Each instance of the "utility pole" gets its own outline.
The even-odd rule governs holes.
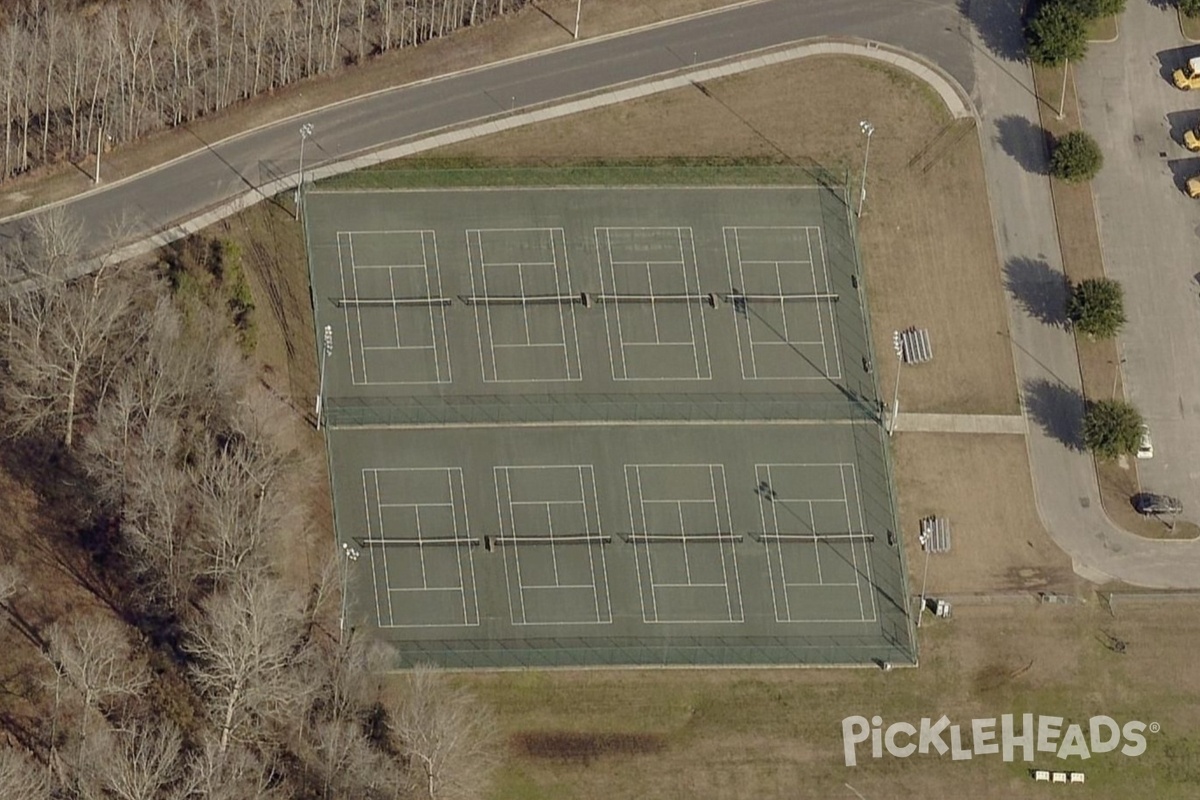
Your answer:
[[[867,138],[862,175],[860,191],[860,198],[857,212],[857,216],[861,217],[865,201],[866,193],[867,170],[869,161],[869,154],[871,138],[875,130],[873,125],[868,121],[864,120],[860,122],[860,130]]]
[[[319,386],[315,409],[316,423],[317,430],[321,430],[321,416],[323,408],[323,394],[324,396],[326,362],[327,358],[331,356],[333,352],[333,333],[331,325],[324,325],[324,333],[323,348],[321,354]]]
[[[1067,78],[1069,67],[1069,58],[1064,61],[1062,87],[1060,95],[1060,103],[1056,118],[1061,121],[1064,117],[1066,88],[1067,86]]]
[[[573,34],[573,39],[578,39],[579,33],[581,10],[582,0],[577,0],[577,10]]]
[[[360,552],[348,543],[342,542],[343,569],[341,599],[341,610],[339,620],[339,644],[343,642],[347,604],[347,594],[348,572],[350,562],[357,561],[360,556]]]
[[[903,363],[903,353],[901,349],[897,354],[897,366],[893,397],[892,411],[887,431],[889,436],[893,435],[895,431],[898,419],[899,408],[898,399],[898,393],[900,382],[900,374],[902,370]]]
[[[98,185],[100,181],[101,154],[103,142],[103,127],[101,125],[98,131],[97,139],[96,162],[94,174],[94,184]]]
[[[301,214],[302,193],[304,178],[304,148],[306,140],[313,134],[313,125],[306,123],[300,127],[300,155],[298,175],[298,181],[295,193],[294,203],[295,207],[295,219],[299,221]]]

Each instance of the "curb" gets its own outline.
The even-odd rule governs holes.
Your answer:
[[[884,62],[905,71],[932,87],[954,119],[979,118],[969,96],[957,81],[938,66],[904,50],[868,40],[822,38],[747,53],[722,62],[679,70],[662,77],[615,85],[597,93],[573,99],[566,97],[547,105],[481,119],[461,127],[434,129],[410,141],[364,152],[307,171],[308,180],[315,181],[471,139],[675,89],[817,55],[842,55]],[[127,260],[174,242],[281,192],[295,188],[297,177],[289,175],[254,188],[184,220],[171,223],[145,239],[126,245],[113,253],[110,259]],[[157,171],[184,157],[123,180],[128,181]],[[37,209],[41,210],[71,202],[76,197]],[[24,283],[9,288],[19,292]],[[89,271],[86,266],[79,274]]]
[[[308,116],[379,96],[537,58],[571,49],[690,21],[764,3],[771,0],[741,0],[727,5],[578,40],[488,62],[355,95],[298,112],[273,121],[259,124],[213,141],[204,146],[175,156],[161,163],[99,186],[93,185],[78,193],[62,199],[0,217],[0,224],[11,222],[130,182],[225,144],[277,125],[293,123]]]
[[[1175,9],[1180,32],[1183,39],[1191,43],[1200,43],[1200,39],[1194,39],[1188,36],[1184,27],[1184,16],[1177,6]]]

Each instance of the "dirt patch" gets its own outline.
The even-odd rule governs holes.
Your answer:
[[[238,133],[357,96],[571,43],[576,6],[574,0],[550,0],[529,5],[518,12],[473,29],[463,29],[448,37],[382,55],[356,67],[346,67],[276,91],[173,130],[163,131],[104,155],[103,174],[106,183],[119,180]],[[13,214],[82,193],[92,187],[94,152],[76,164],[60,164],[5,182],[5,192],[0,201],[0,215]],[[585,3],[580,28],[582,40],[733,4],[733,0],[657,0],[653,3]]]
[[[682,157],[758,157],[840,169],[856,183],[866,140],[859,132],[859,121],[868,115],[881,134],[872,138],[868,182],[868,197],[860,231],[880,386],[891,387],[895,374],[891,332],[912,325],[929,328],[936,353],[934,361],[906,373],[901,402],[908,411],[959,413],[1020,413],[998,265],[977,135],[972,122],[953,122],[928,88],[899,72],[867,61],[842,57],[814,57],[705,84],[467,142],[430,153],[425,157],[492,159],[504,163],[556,164],[571,156],[580,160]]]
[[[1049,538],[1037,517],[1024,438],[1019,436],[912,433],[897,433],[893,449],[902,530],[910,533],[905,538],[912,593],[919,593],[928,562],[928,594],[969,594],[1014,591],[1072,591],[1078,584],[1069,559]],[[912,532],[919,530],[919,519],[932,515],[946,518],[951,526],[952,549],[949,553],[926,557]],[[981,474],[989,476],[988,481],[980,481]]]
[[[601,757],[620,756],[649,755],[660,753],[665,747],[662,737],[642,732],[630,733],[584,733],[569,731],[521,731],[510,738],[510,747],[518,757],[588,764]]]

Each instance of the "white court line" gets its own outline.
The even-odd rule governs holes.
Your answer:
[[[528,620],[523,589],[524,583],[521,574],[519,551],[519,543],[517,539],[514,508],[511,504],[512,491],[510,470],[506,466],[504,470],[506,490],[506,495],[510,501],[508,510],[510,534],[513,538],[513,553],[521,611],[521,624],[526,624]]]
[[[620,300],[613,302],[613,316],[616,322],[617,340],[617,351],[620,356],[621,368],[619,377],[615,365],[613,365],[613,372],[614,380],[629,380],[628,367],[624,352],[625,342],[622,329],[620,313]],[[612,282],[612,291],[614,295],[619,294],[616,275],[616,269],[612,255],[612,229],[603,227],[604,232],[608,258],[608,268]],[[604,311],[607,330],[609,316],[608,309],[608,304],[604,304]],[[604,270],[602,265],[601,270],[601,282],[603,291],[603,274]],[[610,339],[610,363],[612,360],[612,348]]]
[[[791,340],[786,301],[779,300],[783,342],[769,336],[767,341],[756,341],[753,334],[754,325],[747,311],[745,315],[752,375],[747,375],[743,358],[743,378],[757,380],[795,380],[836,379],[841,377],[840,364],[837,360],[836,326],[832,299],[814,301],[821,338],[820,342]],[[813,275],[814,288],[818,285],[812,251],[811,238],[813,230],[820,238],[820,228],[813,226],[737,226],[723,228],[726,239],[726,256],[732,284],[733,272],[730,262],[729,231],[733,230],[733,238],[739,267],[738,272],[743,291],[747,291],[745,280],[745,266],[750,265],[773,266],[779,294],[787,294],[783,286],[780,265],[808,265]],[[760,347],[782,345],[792,347],[822,347],[821,375],[809,376],[760,376],[757,369],[756,350]],[[809,259],[761,260],[743,259],[740,247],[740,232],[750,230],[767,231],[804,232]],[[836,340],[833,342],[835,369],[831,371],[828,349],[830,342],[824,335],[826,312],[829,316],[831,336]],[[829,287],[827,264],[823,260],[826,282]],[[739,357],[741,357],[741,328],[739,325]]]
[[[589,571],[592,577],[592,586],[597,622],[603,622],[603,616],[600,609],[599,590],[594,557],[592,545],[588,544]],[[585,533],[592,530],[586,502],[587,495],[583,475],[583,467],[579,466],[578,471],[581,499],[584,503],[584,523]],[[595,529],[598,535],[602,535],[599,517],[598,503],[595,508],[597,516]],[[605,579],[606,598],[608,591],[608,579],[606,563],[603,563]],[[602,559],[603,557],[603,545],[600,545]],[[594,482],[593,484],[593,497],[594,495]]]
[[[748,341],[748,350],[751,369],[751,375],[747,377],[743,369],[743,378],[757,379],[758,375],[753,330],[753,324],[747,303],[744,318]],[[744,267],[740,247],[740,229],[733,227],[735,251],[738,265],[740,291],[747,292]]]
[[[627,500],[629,505],[630,530],[635,533],[638,529],[635,519],[635,506],[630,479],[630,470],[631,466],[636,473],[636,465],[625,464],[623,470],[624,474]],[[648,615],[642,581],[642,572],[637,543],[634,541],[633,548],[636,573],[638,577],[638,596],[641,607],[643,622],[651,621]],[[639,487],[639,492],[636,507],[644,511]]]
[[[455,561],[458,571],[464,623],[469,625],[470,617],[468,610],[466,591],[466,582],[462,566],[462,556],[456,545]],[[450,500],[454,539],[459,540],[459,533],[456,509],[454,505],[454,493],[453,474],[447,469],[447,490]],[[464,486],[463,509],[466,514],[465,490]],[[475,591],[473,571],[473,561],[472,564],[472,590]],[[468,559],[472,558],[470,545],[467,549]]]
[[[835,582],[825,582],[819,574],[820,583],[799,582],[791,583],[786,581],[780,540],[776,541],[784,589],[785,603],[790,602],[785,589],[800,587],[810,588],[855,587],[860,609],[860,619],[823,620],[817,619],[792,619],[789,605],[786,619],[776,619],[781,622],[827,623],[846,622],[873,622],[877,617],[869,549],[869,543],[865,537],[861,492],[857,482],[856,464],[849,462],[822,463],[756,464],[756,475],[761,475],[760,468],[766,468],[768,486],[773,487],[770,471],[771,467],[838,468],[844,495],[839,498],[809,498],[775,497],[772,506],[775,523],[774,533],[778,534],[780,529],[774,505],[778,503],[808,503],[811,512],[815,503],[841,503],[846,510],[848,533],[860,535],[850,540],[851,560],[855,583]],[[869,618],[866,614],[862,594],[865,589],[873,612]],[[854,493],[854,506],[857,510],[858,523],[855,527],[851,511],[850,490]],[[864,563],[861,571],[856,555],[860,539],[863,547]],[[760,513],[766,499],[760,496]],[[768,531],[765,516],[763,520],[764,531]],[[846,478],[847,469],[851,477],[848,485]],[[814,549],[820,542],[814,541]],[[772,586],[774,574],[771,569]]]
[[[433,350],[436,383],[451,382],[448,338],[445,328],[445,308],[440,306],[436,308],[431,304],[428,308],[429,323]],[[436,232],[423,230],[420,234],[425,288],[427,296],[436,297],[441,296],[440,266],[437,253]],[[439,317],[442,325],[443,344],[446,352],[446,363],[447,381],[442,380],[441,361],[437,347],[438,341],[437,334],[438,330],[437,321]],[[431,249],[435,280],[431,281],[430,268],[429,270]],[[430,235],[431,247],[426,245],[426,232]]]
[[[723,582],[727,601],[727,613],[731,621],[733,620],[732,599],[728,579],[728,575],[725,558],[725,543],[719,543]],[[721,518],[717,495],[717,489],[715,483],[715,468],[710,466],[710,484],[713,497],[715,524],[717,533],[726,530],[732,531],[732,519],[728,528],[723,528],[721,524]],[[740,606],[740,581],[739,583],[739,608]],[[722,468],[722,478],[724,483],[724,472]],[[727,485],[725,489],[727,499]]]
[[[576,374],[573,380],[582,380],[582,356],[579,345],[578,336],[578,323],[574,303],[567,304],[567,312],[570,316],[576,363]],[[556,228],[562,248],[562,266],[568,294],[572,294],[571,274],[568,251],[565,236],[565,231],[561,228]],[[557,250],[554,250],[556,263],[556,288],[558,285]],[[568,379],[571,379],[570,361],[568,352],[567,365]],[[562,304],[559,304],[560,322],[562,319]],[[566,345],[566,335],[564,329],[564,348]],[[555,243],[552,233],[552,250]]]
[[[480,261],[482,261],[482,246],[478,231],[468,229],[465,233],[468,255],[468,268],[472,294],[476,296],[482,294],[486,295],[486,288],[481,291],[476,285],[476,249],[478,249]],[[489,381],[486,360],[486,354],[491,349],[484,346],[484,337],[481,319],[481,308],[476,304],[472,310],[476,324],[477,338],[480,355],[481,374],[484,381]],[[472,234],[475,234],[476,247],[472,248]]]
[[[375,548],[368,548],[371,562],[372,581],[377,613],[377,622],[380,627],[384,626],[382,615],[382,608],[380,604],[380,589],[378,582],[377,566],[375,560]],[[363,469],[361,473],[364,493],[364,512],[368,537],[375,537],[372,527],[370,511],[371,506],[366,477],[367,470]],[[378,495],[375,502],[378,503]],[[384,559],[387,555],[381,555]]]
[[[653,575],[653,558],[648,543],[644,543],[647,566],[647,576],[653,609],[653,620],[644,620],[646,621],[659,622],[657,604],[656,586]],[[646,503],[641,478],[641,466],[635,466],[635,473],[638,495],[640,503],[641,532],[646,533],[648,529],[646,517]],[[634,546],[636,551],[637,544],[635,541]]]
[[[651,297],[650,306],[653,335],[653,341],[630,341],[625,339],[623,331],[625,324],[622,320],[622,302],[618,299],[604,305],[605,322],[611,367],[614,380],[637,380],[652,381],[675,380],[712,380],[712,370],[704,316],[689,302],[685,307],[691,340],[686,342],[664,341],[659,316],[659,303],[655,301],[654,274],[653,266],[679,267],[683,285],[683,294],[700,293],[698,262],[695,252],[694,231],[690,226],[637,227],[597,227],[593,229],[595,238],[602,294],[608,290],[606,276],[611,278],[611,292],[617,295],[621,293],[617,267],[644,268],[648,286],[643,292]],[[654,346],[683,346],[691,348],[693,359],[693,376],[679,377],[631,377],[628,366],[627,349]],[[674,232],[679,256],[677,260],[658,259],[616,260],[612,250],[612,231],[650,231],[658,233]],[[705,364],[702,370],[698,353],[702,343],[705,353]],[[700,313],[700,341],[697,337],[696,313]],[[687,256],[689,247],[692,255],[690,264]],[[617,352],[620,356],[620,368],[617,367]],[[687,246],[683,245],[686,231]]]
[[[823,365],[823,372],[828,376],[830,372],[829,363],[828,349],[825,343],[824,323],[821,306],[821,300],[817,300],[816,305],[818,327],[821,338],[821,346]],[[812,257],[811,238],[806,230],[806,244],[809,251],[810,269],[814,294],[818,294],[822,291],[818,286],[815,264],[812,264]],[[836,336],[836,332],[832,329],[833,320],[831,314],[831,334]],[[826,284],[825,291],[828,291],[828,278],[826,275]]]
[[[550,547],[551,551],[551,559],[555,583],[556,587],[560,582],[557,555],[557,550],[552,541]],[[548,502],[545,507],[548,529],[548,536],[553,540],[554,535],[552,513],[552,507]]]
[[[689,332],[693,341],[693,351],[695,374],[696,379],[706,379],[705,371],[701,370],[699,358],[699,341],[696,336],[694,316],[697,312],[700,317],[700,330],[705,352],[707,380],[712,378],[711,360],[708,348],[707,333],[703,313],[695,303],[686,303],[689,325]],[[687,238],[692,257],[692,276],[695,281],[694,288],[689,286],[688,279],[688,268],[685,263],[681,268],[683,275],[685,290],[685,294],[700,294],[700,286],[698,260],[695,252],[694,231],[689,225],[686,229],[688,233]],[[677,228],[677,236],[681,259],[686,260],[686,254],[683,241],[683,228]]]
[[[780,577],[786,617],[784,621],[789,622],[793,621],[790,605],[790,597],[787,590],[788,586],[785,563],[781,540],[776,539],[776,546],[780,569]],[[771,508],[775,531],[778,535],[780,528],[778,516],[778,508],[776,499],[773,494],[769,501]],[[773,492],[774,483],[770,464],[766,468],[769,491]],[[760,501],[764,500],[760,496]]]
[[[355,386],[361,383],[354,374],[354,367],[355,355],[353,345],[354,339],[349,316],[353,313],[358,317],[358,328],[360,348],[364,344],[361,326],[360,310],[356,307],[346,310],[345,317],[347,350],[352,382]],[[357,287],[352,283],[354,289],[352,294],[346,280],[345,260],[343,256],[342,237],[346,236],[347,247],[349,247],[349,234],[340,231],[336,233],[339,272],[343,296],[354,296],[357,300]],[[361,363],[361,368],[363,372],[363,384],[366,380],[365,352],[360,349]],[[351,252],[351,277],[353,283],[355,279],[353,269],[353,257]]]
[[[385,532],[382,519],[382,511],[377,504],[381,496],[378,475],[378,471],[373,471],[373,480],[375,489],[376,505],[376,512],[378,520],[378,526],[380,539],[385,536]],[[390,579],[387,554],[386,552],[382,554],[382,561],[384,569],[384,582],[386,587],[390,590],[392,586]],[[389,619],[389,625],[394,626],[395,624],[394,610],[391,602],[390,591],[387,596],[388,597]]]
[[[595,493],[595,477],[592,465],[502,465],[493,467],[497,489],[497,508],[503,535],[513,537],[512,552],[516,576],[516,587],[509,580],[507,544],[505,548],[506,585],[509,596],[510,614],[514,625],[550,625],[607,624],[612,622],[611,609],[608,600],[608,575],[602,545],[587,544],[589,573],[592,579],[592,584],[563,583],[558,565],[558,544],[550,543],[555,584],[526,583],[521,570],[514,510],[518,506],[539,506],[546,509],[549,537],[554,537],[552,510],[555,506],[577,506],[582,510],[584,533],[590,535],[593,529],[591,523],[594,509],[597,535],[601,534],[598,503]],[[550,622],[530,621],[526,612],[524,592],[529,589],[592,589],[595,620],[579,619]],[[579,495],[577,499],[557,500],[513,500],[512,473],[519,470],[574,470],[579,482]],[[604,581],[605,604],[602,610],[599,597],[600,588],[593,549],[599,546]],[[520,596],[522,612],[520,623],[512,611],[512,596],[514,588]],[[590,507],[584,476],[585,470],[592,489]],[[508,507],[508,515],[502,509],[506,503]],[[501,471],[505,475],[502,483],[499,476]]]
[[[408,345],[402,346],[380,345],[381,346],[374,345],[361,347],[364,352],[377,351],[408,351],[435,350],[436,348],[430,345]]]
[[[379,538],[386,538],[381,511],[385,508],[408,508],[414,511],[421,580],[421,586],[393,586],[390,580],[390,569],[386,552],[381,550],[385,585],[382,590],[388,600],[389,622],[385,625],[380,618],[380,627],[395,628],[450,627],[475,626],[479,625],[478,600],[473,567],[473,554],[470,547],[455,548],[454,555],[459,581],[457,586],[430,586],[426,566],[426,547],[421,542],[425,536],[420,517],[423,508],[450,508],[454,538],[470,539],[469,520],[461,469],[456,467],[438,468],[367,468],[362,470],[364,478],[364,501],[367,505],[368,535],[373,535],[368,485],[373,485],[375,493],[374,504]],[[462,621],[446,623],[396,623],[391,594],[396,592],[458,592],[461,598]],[[447,482],[448,502],[424,503],[381,503],[380,473],[413,473],[417,472],[444,472]],[[460,498],[466,537],[461,537],[458,516]],[[370,547],[373,573],[375,569],[375,551],[380,548]],[[468,603],[468,577],[470,581],[471,602]],[[463,550],[468,561],[464,573]],[[366,472],[372,473],[372,480],[367,482]],[[380,587],[376,583],[377,603]],[[456,497],[455,478],[459,487]]]
[[[829,374],[830,379],[840,379],[842,375],[836,320],[835,306],[832,299],[817,302],[824,302],[830,321],[831,336],[830,341],[833,351],[833,360],[834,372]],[[832,287],[829,275],[828,261],[824,248],[822,231],[819,227],[815,229],[818,242],[817,252],[820,256],[826,291],[831,291]],[[811,230],[807,232],[808,236],[810,259],[813,258],[811,236]],[[862,311],[866,315],[866,308]]]
[[[728,503],[728,489],[723,464],[624,464],[627,497],[629,501],[631,531],[635,536],[648,534],[646,507],[656,504],[676,506],[679,521],[686,583],[657,582],[654,577],[654,556],[649,542],[640,543],[645,547],[646,573],[642,574],[638,541],[633,544],[639,580],[639,593],[642,597],[643,621],[649,623],[716,623],[745,622],[745,617],[735,550],[732,543],[718,543],[718,556],[721,561],[723,583],[703,583],[692,580],[687,531],[683,513],[683,504],[712,506],[717,531],[732,529],[732,520]],[[683,619],[661,620],[657,608],[657,589],[668,588],[723,588],[726,597],[727,615],[725,619]],[[706,469],[710,480],[710,497],[702,499],[647,499],[642,482],[642,467],[654,469]],[[732,607],[733,591],[727,559],[733,560],[733,578],[737,587],[739,607],[736,614]],[[653,616],[647,613],[644,593],[648,582],[653,608]],[[634,477],[637,489],[637,517],[634,511],[634,496],[630,480],[631,473]],[[716,474],[720,472],[724,503],[716,486]]]

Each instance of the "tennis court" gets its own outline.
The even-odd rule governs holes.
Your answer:
[[[405,663],[432,661],[452,667],[912,662],[915,654],[887,460],[847,209],[833,189],[814,188],[542,189],[370,192],[313,191],[305,201],[317,329],[327,332],[324,406],[338,536],[360,556],[346,565],[349,619],[398,644]]]

